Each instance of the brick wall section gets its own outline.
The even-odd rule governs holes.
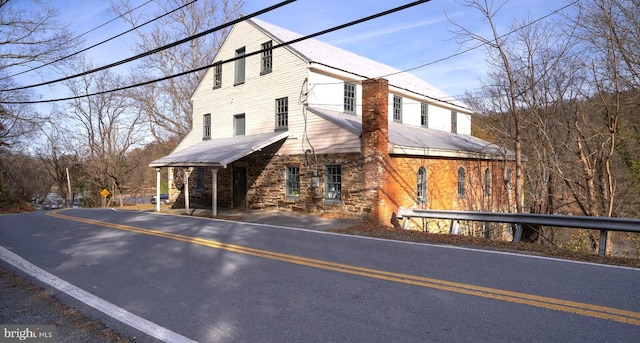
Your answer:
[[[439,158],[406,157],[392,156],[390,166],[386,169],[387,179],[385,189],[388,194],[388,202],[383,210],[384,215],[391,217],[399,207],[450,210],[485,211],[509,211],[509,204],[515,204],[513,192],[508,191],[504,176],[505,167],[515,171],[515,163],[493,160],[482,160]],[[427,201],[423,203],[417,202],[417,175],[420,167],[424,167],[427,172]],[[458,198],[458,170],[461,167],[465,169],[465,176],[466,192],[463,198]],[[448,231],[450,222],[445,223],[441,221],[431,221],[429,228],[431,232]],[[491,181],[490,194],[485,194],[485,171],[488,167],[490,171]],[[411,227],[425,229],[423,220],[413,220]]]
[[[385,195],[386,166],[389,165],[388,144],[388,81],[384,79],[370,79],[362,82],[363,98],[361,148],[363,157],[362,176],[363,190],[372,200],[372,210],[371,217],[386,223],[386,214],[384,210],[388,201]]]

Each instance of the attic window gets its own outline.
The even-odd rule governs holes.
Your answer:
[[[261,69],[261,75],[267,74],[272,72],[273,57],[272,42],[273,41],[269,41],[267,42],[262,44],[262,48]]]
[[[421,126],[427,128],[429,127],[428,122],[428,109],[429,111],[428,104],[426,103],[421,103]]]
[[[221,87],[222,83],[222,64],[218,64],[214,66],[214,82],[213,87],[214,89],[219,88]]]
[[[396,122],[401,123],[402,121],[402,98],[398,96],[394,96],[393,99],[393,121]]]
[[[458,133],[457,122],[457,112],[453,111],[451,113],[451,132],[454,133]]]
[[[236,56],[235,65],[235,80],[234,85],[237,85],[244,84],[245,80],[245,47],[239,48],[241,49],[236,50]]]
[[[345,83],[344,86],[344,112],[347,113],[354,114],[355,112],[355,106],[356,86],[353,84],[349,83]]]

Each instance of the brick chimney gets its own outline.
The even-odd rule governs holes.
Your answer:
[[[388,81],[385,79],[369,79],[362,82],[362,102],[363,106],[362,115],[361,149],[363,156],[363,188],[372,204],[371,211],[372,218],[377,219],[383,222],[387,221],[385,208],[385,197],[383,192],[383,188],[386,178],[385,168],[389,165],[388,144],[388,99],[389,95],[388,86]]]

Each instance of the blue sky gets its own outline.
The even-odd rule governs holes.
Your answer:
[[[479,79],[486,72],[484,50],[477,49],[455,57],[448,58],[469,46],[461,47],[454,39],[452,20],[477,33],[487,32],[487,27],[479,13],[452,0],[434,0],[409,9],[322,36],[317,39],[403,70],[413,68],[445,58],[447,60],[411,71],[416,75],[452,96],[460,96],[467,91],[473,92],[480,87]],[[261,19],[301,34],[310,34],[411,2],[410,0],[369,0],[365,1],[331,0],[299,0],[294,3],[260,16]],[[61,20],[68,23],[75,34],[84,33],[113,18],[114,14],[109,12],[109,2],[104,0],[67,1],[52,0],[50,4],[61,11]],[[508,32],[513,19],[538,18],[565,6],[569,0],[509,0],[495,17],[501,32]],[[126,35],[102,46],[89,51],[95,64],[102,65],[135,55],[129,49],[131,38]],[[95,44],[129,28],[117,20],[84,36],[88,45]],[[280,0],[247,0],[243,13],[250,13],[280,2]],[[135,5],[143,4],[147,0],[130,0]],[[26,0],[15,0],[18,5],[31,3]],[[152,10],[152,5],[144,5],[141,10]],[[44,97],[49,98],[51,93],[47,91]]]

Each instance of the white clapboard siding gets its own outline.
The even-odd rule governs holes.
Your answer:
[[[304,116],[303,105],[339,112],[344,112],[344,82],[356,84],[355,107],[355,116],[362,116],[362,77],[342,70],[309,61],[295,49],[279,48],[273,50],[273,72],[261,75],[261,54],[245,57],[245,82],[234,86],[236,63],[230,62],[222,64],[222,86],[214,90],[214,71],[211,67],[205,74],[202,81],[192,95],[193,115],[192,131],[188,133],[175,150],[181,150],[197,144],[203,141],[203,116],[211,113],[211,139],[232,137],[234,133],[234,116],[245,115],[245,135],[274,132],[276,99],[288,97],[288,130],[291,134],[280,150],[280,154],[299,154],[312,147],[317,153],[352,152],[360,150],[359,137],[311,113]],[[451,131],[451,108],[444,102],[434,101],[426,96],[391,85],[389,99],[389,121],[393,121],[393,95],[402,96],[402,124],[421,126],[421,103],[429,103],[428,128]],[[236,50],[244,47],[246,55],[261,50],[262,44],[272,40],[268,33],[251,22],[240,22],[233,27],[213,62],[230,60],[236,56]],[[470,134],[471,118],[467,113],[458,113],[458,133]],[[279,42],[273,39],[273,46]]]
[[[292,155],[304,153],[307,150],[313,150],[316,154],[343,153],[356,152],[360,151],[360,137],[316,115],[309,111],[307,113],[306,137],[304,134],[304,122],[301,130],[289,130],[292,134],[278,152],[283,155]]]

